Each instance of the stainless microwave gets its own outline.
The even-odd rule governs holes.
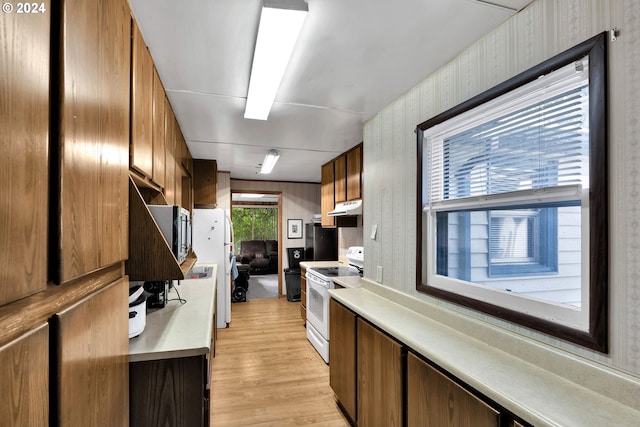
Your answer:
[[[147,205],[150,211],[178,262],[183,262],[191,249],[191,229],[190,212],[180,206],[160,205]]]

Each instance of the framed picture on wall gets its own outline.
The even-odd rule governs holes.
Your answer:
[[[302,239],[302,219],[288,219],[287,224],[287,231],[288,229],[287,237],[290,239]]]

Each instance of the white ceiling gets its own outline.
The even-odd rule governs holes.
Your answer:
[[[362,141],[363,123],[437,69],[451,60],[467,47],[527,5],[532,0],[492,0],[488,2],[471,0],[308,0],[309,12],[267,122],[243,118],[255,40],[262,0],[129,0],[193,157],[217,160],[219,170],[230,171],[231,178],[307,182],[320,182],[320,165]],[[264,156],[271,147],[279,151],[280,159],[271,175],[256,174]]]

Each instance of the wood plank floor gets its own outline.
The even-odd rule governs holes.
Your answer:
[[[211,426],[328,426],[345,427],[349,425],[336,403],[334,395],[329,385],[329,368],[307,340],[300,313],[299,304],[290,302],[283,298],[272,298],[232,304],[232,319],[230,327],[219,331],[213,368],[211,390]]]

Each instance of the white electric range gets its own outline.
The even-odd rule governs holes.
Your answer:
[[[356,276],[361,275],[363,267],[363,247],[359,246],[355,247],[350,247],[347,251],[347,257],[349,261],[349,266],[324,267],[314,267],[308,268],[305,276],[307,285],[307,299],[306,303],[307,311],[307,338],[320,354],[327,364],[329,361],[329,301],[330,297],[327,290],[336,288],[333,281],[334,277]]]

